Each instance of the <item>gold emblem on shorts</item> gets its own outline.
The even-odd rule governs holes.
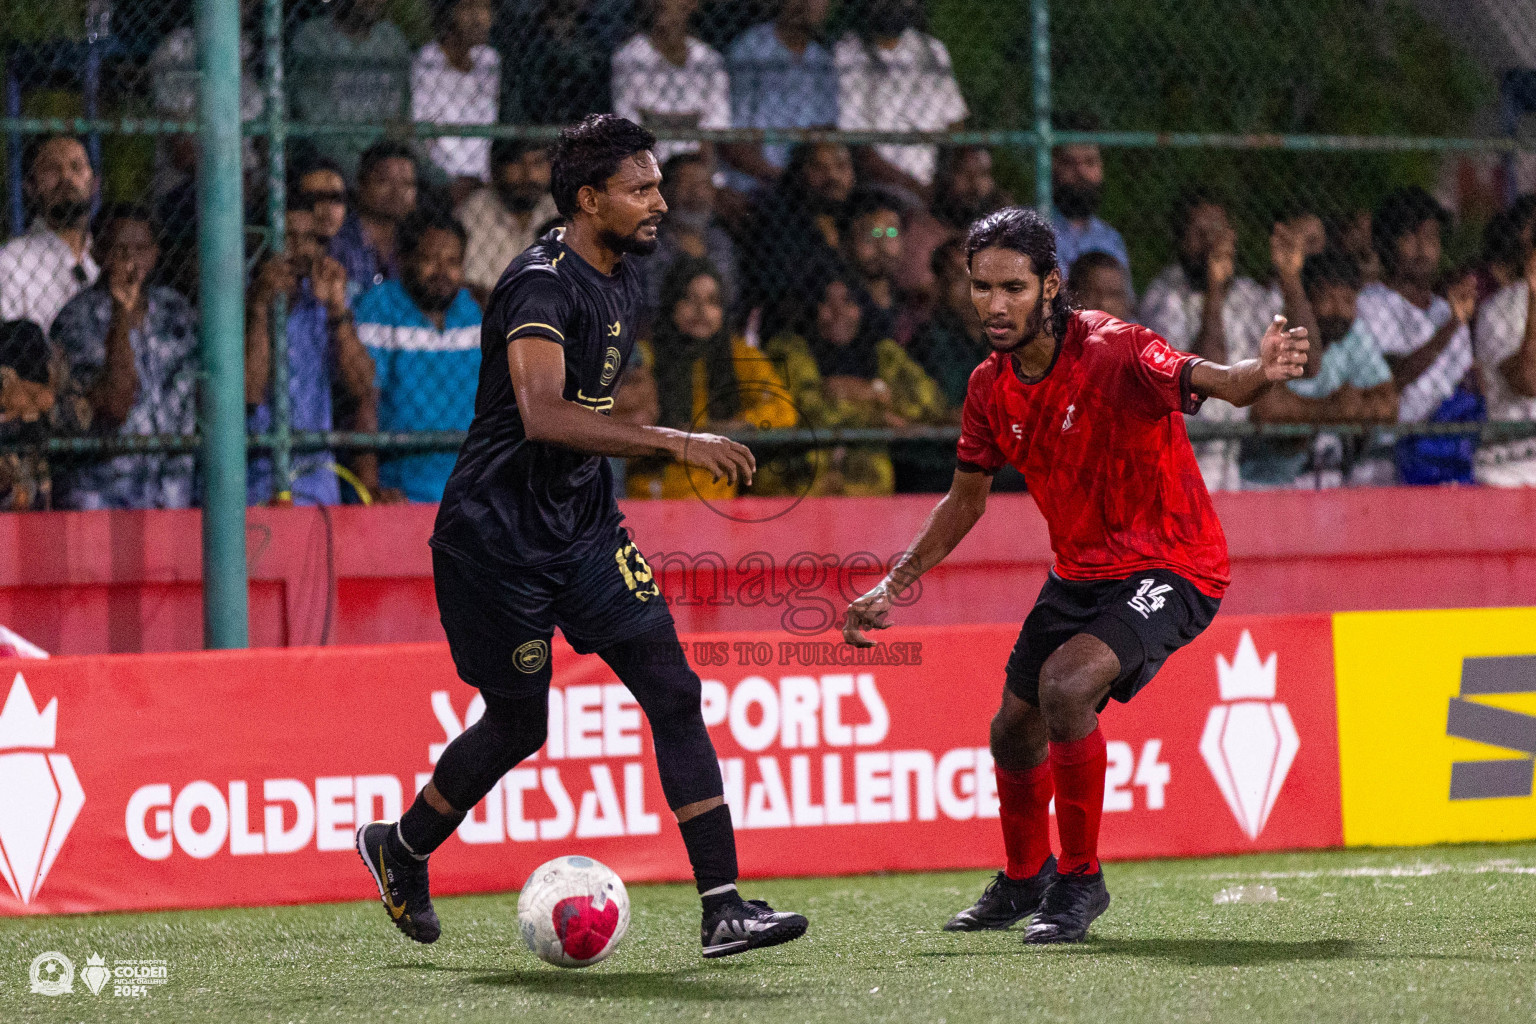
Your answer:
[[[532,674],[538,672],[547,663],[549,652],[547,641],[540,639],[536,639],[524,643],[515,649],[513,656],[513,661],[517,670],[525,674]]]
[[[618,372],[621,360],[620,351],[615,347],[607,347],[600,377],[600,384],[605,387],[612,383]]]

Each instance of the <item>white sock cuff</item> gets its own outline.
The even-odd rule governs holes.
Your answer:
[[[397,838],[404,849],[415,859],[420,862],[426,862],[428,857],[416,853],[416,852],[403,837],[398,821],[395,827]]]
[[[720,895],[737,890],[736,883],[729,883],[706,891],[700,894],[701,898]]]

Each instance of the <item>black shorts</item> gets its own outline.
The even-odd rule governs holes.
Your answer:
[[[1168,657],[1200,634],[1214,619],[1221,601],[1204,595],[1190,581],[1168,570],[1153,569],[1122,579],[1087,581],[1065,581],[1052,572],[1025,621],[1006,668],[1006,686],[1012,693],[1033,706],[1039,707],[1039,674],[1047,658],[1073,636],[1083,632],[1102,640],[1117,655],[1122,669],[1098,709],[1102,710],[1110,697],[1126,703],[1154,677]]]
[[[577,653],[592,653],[643,634],[672,621],[649,566],[624,530],[618,529],[611,544],[595,545],[589,558],[567,565],[507,574],[468,563],[433,549],[434,581],[440,616],[459,677],[474,687],[506,696],[528,696],[549,686],[550,640],[557,625]]]

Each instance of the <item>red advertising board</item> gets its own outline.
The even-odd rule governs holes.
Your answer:
[[[0,744],[0,914],[21,914],[306,902],[367,897],[373,889],[351,846],[356,822],[395,815],[424,782],[443,746],[480,712],[475,691],[458,681],[442,645],[87,657],[8,663]],[[869,662],[850,663],[852,648],[778,633],[695,635],[684,640],[704,683],[703,710],[720,755],[746,877],[994,866],[1001,861],[995,786],[985,739],[1016,628],[988,625],[897,628]],[[1318,616],[1222,617],[1129,706],[1112,705],[1103,718],[1110,753],[1102,843],[1108,859],[1330,846],[1342,843],[1330,618]],[[558,854],[581,852],[605,861],[631,882],[688,878],[688,862],[661,795],[648,734],[638,708],[604,663],[556,646],[549,743],[505,778],[433,860],[436,893],[516,889],[535,865]]]

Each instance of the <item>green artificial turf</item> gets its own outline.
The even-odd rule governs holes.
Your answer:
[[[1490,1022],[1536,1020],[1536,844],[1113,864],[1106,872],[1114,903],[1083,946],[1025,949],[1018,933],[949,934],[939,926],[978,894],[987,877],[975,872],[756,882],[746,892],[810,916],[809,935],[791,945],[711,963],[699,958],[697,900],[685,886],[636,886],[631,891],[634,918],[622,948],[604,964],[577,972],[544,966],[524,949],[515,926],[515,894],[444,899],[439,904],[445,935],[434,947],[413,946],[393,931],[377,901],[290,908],[0,920],[0,1021],[111,1020],[198,1021],[715,1021],[834,1022],[1109,1021]],[[63,951],[80,970],[89,954],[168,960],[169,983],[140,999],[90,994],[77,977],[74,995],[47,998],[29,993],[27,970],[33,956],[48,949]],[[1243,882],[1274,885],[1279,903],[1213,905],[1215,892]]]

